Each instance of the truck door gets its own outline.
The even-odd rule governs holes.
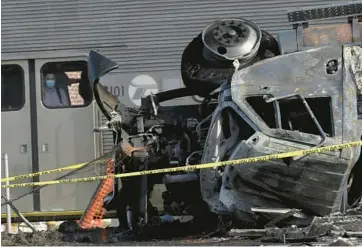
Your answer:
[[[29,67],[27,60],[18,60],[16,61],[2,61],[1,80],[1,129],[2,137],[1,135],[2,154],[7,153],[9,160],[9,172],[10,176],[32,173],[32,157],[31,134],[30,107]],[[33,211],[33,196],[30,195],[14,202],[14,205],[21,211]],[[32,187],[18,188],[10,189],[11,199],[26,193],[33,189]],[[4,169],[5,171],[4,161],[2,161],[1,173],[1,177],[4,178]],[[14,182],[32,182],[32,178],[20,180]],[[1,189],[1,194],[5,196],[5,189]],[[5,206],[0,209],[5,212]]]
[[[44,170],[53,169],[74,164],[90,161],[98,156],[98,151],[93,131],[95,124],[95,116],[96,106],[93,100],[89,83],[86,70],[87,66],[86,57],[71,57],[73,58],[41,59],[35,60],[35,70],[37,109],[38,146],[39,162],[39,170]],[[79,183],[52,185],[45,188],[40,191],[40,206],[41,210],[83,210],[86,208],[98,182],[92,182],[88,183]],[[95,166],[85,171],[80,172],[69,178],[80,177],[96,176]],[[45,176],[40,178],[41,181],[53,179],[70,171]]]

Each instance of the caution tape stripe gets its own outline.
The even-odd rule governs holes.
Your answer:
[[[164,173],[169,173],[202,169],[210,168],[229,165],[236,165],[255,162],[286,158],[291,157],[302,156],[316,153],[327,152],[348,148],[359,146],[362,146],[362,141],[357,141],[348,143],[328,146],[295,151],[276,154],[247,158],[217,162],[186,166],[171,168],[167,168],[151,170],[134,172],[111,175],[97,176],[93,177],[81,178],[67,179],[51,181],[46,181],[30,183],[12,184],[7,186],[2,184],[1,188],[13,188],[35,186],[47,185],[60,184],[71,183],[88,182],[100,180],[108,178],[120,178],[137,176],[157,174]]]
[[[77,164],[64,167],[50,170],[37,172],[35,173],[19,175],[7,178],[3,178],[2,177],[1,182],[12,181],[27,178],[29,178],[37,176],[45,175],[53,173],[56,173],[64,171],[77,169],[82,167],[89,163],[79,163],[81,164]]]

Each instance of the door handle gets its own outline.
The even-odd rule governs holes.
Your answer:
[[[41,150],[43,153],[47,153],[48,151],[48,145],[49,144],[46,143],[42,144],[41,149]]]
[[[27,144],[22,144],[20,148],[20,153],[24,154],[28,152]]]

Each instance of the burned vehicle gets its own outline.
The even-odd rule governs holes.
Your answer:
[[[235,18],[218,20],[208,26],[188,44],[182,55],[181,73],[185,88],[167,91],[145,97],[139,109],[124,106],[100,84],[100,77],[119,66],[94,50],[89,53],[88,71],[96,101],[109,121],[98,130],[113,129],[116,149],[114,174],[208,163],[294,151],[361,140],[361,131],[362,47],[361,3],[345,5],[288,13],[289,20],[295,26],[292,30],[281,32],[275,37],[248,20]],[[105,209],[117,209],[121,229],[138,230],[144,226],[160,222],[159,213],[149,200],[154,184],[165,184],[167,189],[162,195],[165,212],[171,215],[188,214],[201,221],[213,216],[230,218],[235,222],[256,223],[260,218],[257,209],[299,208],[306,215],[327,215],[342,210],[360,199],[362,191],[362,166],[360,158],[360,147],[232,166],[218,166],[214,168],[122,178],[116,181],[114,189],[104,204]],[[325,18],[332,13],[348,15],[349,23],[332,25],[308,27],[307,22],[313,18]],[[176,98],[194,95],[204,97],[203,104],[181,106],[162,106],[163,102]]]

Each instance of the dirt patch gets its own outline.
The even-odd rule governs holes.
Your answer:
[[[362,232],[362,204],[359,207],[349,210],[344,214],[338,213],[324,217],[316,217],[310,226],[303,228],[299,228],[295,226],[291,226],[284,228],[274,228],[266,229],[265,235],[261,238],[229,237],[222,236],[214,237],[206,237],[208,233],[196,234],[192,230],[192,225],[182,224],[182,226],[174,225],[173,227],[167,225],[153,230],[160,234],[149,234],[153,237],[146,237],[144,241],[137,240],[133,241],[128,241],[115,238],[118,234],[114,229],[95,229],[91,231],[79,232],[72,234],[62,233],[55,231],[47,231],[32,233],[6,234],[2,233],[1,244],[4,246],[29,246],[33,245],[42,246],[59,246],[63,245],[72,246],[82,246],[86,245],[91,246],[109,245],[118,246],[137,246],[141,245],[158,246],[166,246],[170,245],[177,246],[183,246],[194,245],[192,246],[219,245],[259,246],[262,245],[267,246],[284,243],[291,245],[299,245],[308,243],[308,245],[326,245],[331,244],[337,245],[344,241],[344,245],[362,245],[362,238],[350,238],[340,234],[345,231]],[[174,232],[178,232],[181,236],[175,237]],[[167,239],[170,234],[174,236]],[[187,233],[185,229],[189,230]]]
[[[28,233],[8,234],[2,233],[1,236],[1,245],[4,246],[24,246],[35,245],[39,246],[50,245],[61,245],[62,241],[62,234],[56,231],[43,231],[39,232],[33,233]]]

